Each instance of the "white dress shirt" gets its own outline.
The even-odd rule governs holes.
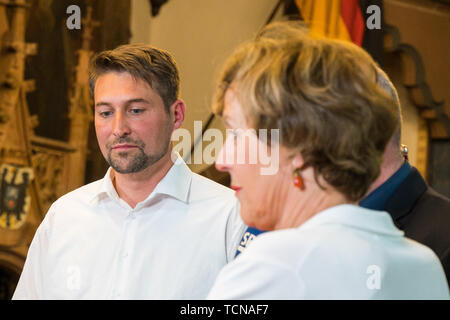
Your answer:
[[[178,159],[151,194],[133,209],[119,197],[112,183],[109,170],[103,179],[84,186],[63,196],[52,205],[37,231],[29,249],[25,265],[12,299],[204,299],[221,268],[234,257],[240,239],[246,227],[240,218],[238,202],[232,190],[192,172],[178,154]]]
[[[351,205],[340,205],[321,212],[310,219],[298,228],[269,232],[258,236],[243,253],[221,271],[208,297],[210,299],[449,299],[449,292],[444,272],[439,260],[431,249],[405,237],[403,232],[397,229],[388,213],[366,209]]]

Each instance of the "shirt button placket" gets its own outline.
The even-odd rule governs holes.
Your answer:
[[[119,259],[119,273],[118,277],[119,279],[117,290],[115,294],[116,299],[123,299],[123,291],[125,290],[127,274],[130,274],[128,269],[129,265],[128,259],[129,255],[130,237],[130,226],[135,218],[135,215],[133,211],[128,211],[128,213],[124,223],[123,234],[123,239],[122,244],[120,249],[121,255],[121,259]]]

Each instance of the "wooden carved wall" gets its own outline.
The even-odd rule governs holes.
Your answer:
[[[118,1],[74,1],[10,0],[0,2],[0,299],[10,298],[21,271],[30,244],[36,230],[52,202],[65,193],[85,183],[85,169],[89,153],[88,148],[92,130],[92,104],[88,84],[88,61],[93,52],[91,44],[98,50],[104,49],[105,42],[94,41],[102,38],[93,30],[106,28],[93,19],[99,10],[111,25],[117,14],[107,18],[105,13],[108,4],[118,7]],[[81,30],[70,33],[65,24],[67,6],[78,3],[82,9],[83,17]],[[126,28],[122,28],[120,41],[105,41],[111,48],[119,44],[128,42],[128,32],[129,18],[125,9],[119,13],[125,14]],[[129,1],[121,1],[120,6],[127,8]]]
[[[67,172],[64,170],[71,147],[67,144],[36,136],[33,131],[38,119],[30,116],[26,98],[26,94],[35,89],[34,80],[24,80],[25,61],[27,56],[36,53],[36,45],[25,42],[25,29],[29,4],[23,0],[0,3],[0,13],[2,24],[0,64],[1,68],[0,81],[0,105],[2,118],[0,128],[0,264],[3,270],[1,274],[19,274],[23,264],[29,244],[36,229],[43,217],[44,211],[57,195],[58,186],[64,186]],[[10,289],[11,283],[2,278],[2,287],[1,291],[5,298],[11,295]]]
[[[90,51],[95,52],[113,48],[129,41],[130,35],[129,27],[130,23],[130,0],[28,0],[30,6],[26,36],[27,41],[39,43],[39,50],[35,56],[29,58],[26,63],[25,76],[36,80],[36,90],[27,95],[27,99],[31,114],[37,115],[39,122],[35,129],[36,134],[49,138],[65,141],[71,141],[71,129],[73,125],[71,117],[71,98],[79,93],[74,92],[73,84],[80,78],[88,74],[77,72],[82,59],[79,51],[83,46],[83,36],[87,26],[83,21],[80,30],[75,29],[69,30],[66,26],[67,15],[66,10],[69,5],[77,5],[81,10],[81,16],[87,18],[87,4],[92,5],[92,19],[100,22],[92,30],[91,34]],[[106,170],[107,166],[98,148],[92,123],[89,124],[87,145],[85,149],[87,159],[84,176],[81,171],[76,171],[79,181],[90,182],[102,177]]]
[[[450,66],[447,59],[450,54],[450,5],[428,0],[384,0],[384,15],[387,25],[385,29],[385,50],[392,63],[401,69],[401,79],[397,86],[401,85],[408,90],[408,103],[413,104],[419,117],[416,166],[433,188],[450,197],[450,90]]]

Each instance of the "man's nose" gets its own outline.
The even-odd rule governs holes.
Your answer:
[[[113,123],[112,131],[114,136],[120,137],[125,136],[130,134],[131,132],[128,122],[125,116],[120,112],[116,112],[114,116]]]

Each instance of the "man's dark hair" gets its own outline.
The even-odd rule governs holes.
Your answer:
[[[178,97],[179,91],[179,72],[175,61],[171,54],[166,51],[144,44],[126,44],[118,47],[112,50],[104,51],[97,54],[91,59],[89,67],[89,83],[92,96],[94,96],[95,83],[99,76],[111,72],[127,72],[134,78],[143,80],[160,95],[168,113],[171,105],[175,102]]]

